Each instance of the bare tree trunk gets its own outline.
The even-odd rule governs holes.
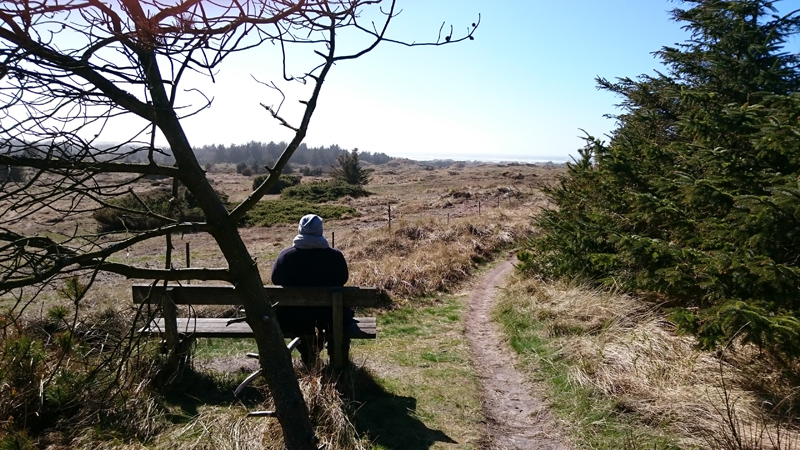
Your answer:
[[[238,231],[237,224],[228,214],[224,206],[203,173],[192,151],[177,151],[177,146],[171,143],[175,155],[181,168],[183,184],[195,195],[212,229],[211,233],[228,263],[235,287],[244,303],[248,325],[252,328],[260,356],[260,365],[271,394],[274,400],[278,419],[283,429],[286,448],[293,450],[316,449],[313,429],[306,404],[298,384],[289,353],[286,348],[277,320],[269,303],[256,262],[252,259],[247,248]],[[175,138],[183,138],[182,133],[176,133]],[[190,149],[187,142],[182,149]],[[179,127],[176,120],[174,126]]]
[[[253,331],[260,357],[260,365],[271,394],[274,400],[278,419],[282,427],[287,449],[316,449],[313,429],[306,403],[300,390],[292,364],[290,354],[286,346],[276,318],[267,298],[256,263],[251,258],[233,222],[215,232],[215,238],[223,250],[237,281],[236,288],[243,300],[246,312],[247,321]]]
[[[157,112],[156,123],[167,139],[175,157],[179,173],[178,177],[184,185],[194,196],[205,215],[213,236],[227,261],[234,285],[243,301],[248,323],[252,328],[260,356],[260,365],[276,407],[277,416],[283,430],[286,448],[292,450],[307,450],[316,449],[315,436],[307,407],[294,372],[290,354],[286,347],[276,318],[268,301],[258,269],[239,233],[236,221],[231,216],[209,182],[193,151],[174,110],[170,107],[154,54],[144,51],[138,52],[147,77],[151,80],[150,91],[154,107]]]
[[[172,138],[180,142],[169,141],[180,166],[182,183],[194,194],[212,229],[212,235],[222,251],[234,280],[234,284],[244,304],[248,324],[253,330],[260,357],[260,364],[266,381],[274,400],[278,418],[284,433],[286,448],[294,450],[316,449],[313,430],[308,411],[293,368],[290,354],[287,350],[277,320],[269,303],[258,268],[240,235],[236,223],[230,216],[205,176],[181,130],[176,118],[171,125],[162,129],[177,130]]]

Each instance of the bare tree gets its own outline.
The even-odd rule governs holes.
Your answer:
[[[471,39],[477,24],[467,27],[461,38],[442,27],[436,42],[410,44],[387,38],[387,28],[397,12],[394,1],[384,7],[378,0],[116,0],[27,0],[0,3],[0,168],[24,169],[26,177],[4,177],[0,182],[0,294],[17,298],[16,314],[20,314],[42,288],[57,279],[80,273],[112,272],[131,278],[170,281],[198,279],[233,283],[245,304],[246,320],[253,329],[265,378],[274,399],[287,449],[315,449],[313,428],[284,341],[263,289],[259,271],[237,229],[237,223],[268,190],[305,137],[326,77],[335,63],[363,56],[382,42],[410,45],[441,45]],[[264,183],[229,211],[211,185],[194,154],[181,121],[206,109],[212,102],[190,84],[189,74],[213,77],[231,53],[249,50],[269,41],[281,48],[284,79],[307,83],[313,88],[297,124],[282,116],[279,108],[264,106],[272,117],[295,134]],[[205,216],[205,221],[185,222],[180,215],[149,210],[144,203],[128,212],[157,217],[162,225],[134,233],[101,233],[78,226],[69,234],[27,235],[23,224],[39,211],[49,210],[65,221],[100,207],[126,209],[112,199],[132,191],[129,186],[146,176],[171,177],[175,196],[180,185],[190,192]],[[228,265],[221,268],[151,268],[111,261],[114,255],[148,239],[164,239],[181,232],[203,232],[212,235]],[[293,77],[286,71],[286,51],[294,45],[307,45],[319,56],[319,63]],[[337,38],[344,29],[359,31],[364,46],[352,53],[339,54]],[[360,23],[360,13],[366,8],[379,8],[381,23]],[[131,156],[146,153],[146,163],[130,163]],[[126,137],[119,135],[117,124],[123,121],[130,132]],[[186,99],[189,93],[202,100],[198,107]],[[168,144],[162,148],[155,144],[163,139]]]

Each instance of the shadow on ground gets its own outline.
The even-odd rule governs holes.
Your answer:
[[[206,373],[187,369],[180,374],[180,378],[171,389],[162,392],[163,398],[172,408],[173,413],[166,416],[172,423],[184,423],[190,420],[199,413],[198,408],[202,406],[214,405],[219,406],[230,406],[237,403],[251,409],[256,408],[265,401],[264,393],[252,388],[246,389],[238,399],[233,394],[234,390],[247,374],[237,374],[233,377],[229,376],[224,376],[217,372]]]
[[[378,384],[372,375],[361,366],[347,371],[337,382],[337,389],[347,398],[353,400],[350,406],[353,423],[359,435],[367,437],[372,442],[386,449],[427,450],[436,442],[457,443],[442,431],[429,428],[423,421],[416,417],[416,398],[400,396],[388,392]]]

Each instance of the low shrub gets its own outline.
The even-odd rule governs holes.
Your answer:
[[[358,216],[358,211],[351,207],[340,205],[323,205],[292,199],[280,199],[276,200],[267,200],[259,202],[248,212],[244,220],[244,225],[255,226],[270,226],[280,224],[285,224],[296,223],[299,218],[307,214],[316,214],[326,219],[337,219]]]
[[[25,174],[23,169],[18,167],[12,166],[2,166],[0,169],[0,182],[8,181],[15,182],[21,182],[25,180]]]
[[[43,378],[46,368],[46,355],[41,343],[27,336],[22,336],[11,339],[4,339],[0,364],[0,395],[3,399],[0,403],[0,417],[12,423],[19,423],[26,424],[34,418],[28,416],[38,412],[38,403],[39,383]]]
[[[180,222],[187,221],[204,221],[204,215],[191,193],[182,186],[179,190],[177,207],[173,207],[170,214],[170,201],[172,197],[171,189],[167,187],[160,187],[149,191],[135,195],[130,193],[108,201],[107,205],[93,212],[93,217],[98,223],[101,231],[142,230],[157,228],[168,223],[165,216]],[[227,203],[227,195],[218,193],[224,202]]]
[[[324,172],[324,170],[320,167],[314,167],[304,166],[301,170],[302,175],[307,176],[321,176]]]
[[[285,189],[289,187],[299,185],[301,181],[301,176],[295,175],[280,175],[280,176],[273,186],[268,190],[266,194],[271,195],[280,194]],[[254,191],[268,178],[269,174],[263,174],[254,178],[252,188]]]
[[[362,186],[333,181],[322,181],[310,183],[302,184],[285,189],[281,194],[283,198],[301,200],[313,203],[319,203],[333,201],[346,196],[356,198],[371,195]]]
[[[159,416],[153,401],[153,391],[141,388],[156,370],[158,362],[151,354],[157,349],[156,345],[141,345],[129,331],[133,326],[132,319],[127,312],[105,309],[72,323],[66,323],[58,312],[39,317],[19,318],[0,339],[0,444],[0,448],[28,448],[27,443],[32,440],[37,441],[43,436],[56,447],[63,448],[88,426],[96,430],[134,439],[147,439],[159,429]]]

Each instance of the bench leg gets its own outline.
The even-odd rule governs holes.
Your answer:
[[[338,368],[342,368],[349,363],[350,338],[343,338],[341,344],[341,361],[338,365],[335,360],[335,341],[333,337],[330,333],[325,334],[321,333],[317,335],[303,336],[296,347],[301,355],[301,359],[307,367],[312,367],[316,365],[321,351],[327,346],[327,351],[332,365]]]
[[[342,343],[342,360],[345,365],[349,364],[350,360],[349,356],[350,346],[350,339],[348,338],[343,338]]]
[[[330,360],[333,366],[338,369],[343,368],[347,360],[344,355],[343,316],[343,309],[342,296],[341,292],[334,292],[332,295],[332,340],[328,344]]]
[[[342,368],[348,364],[350,360],[349,356],[350,346],[350,338],[343,338],[342,341],[340,350],[341,352],[341,356],[337,368]],[[333,364],[336,365],[335,356],[335,342],[333,339],[329,339],[327,345],[328,354]]]

